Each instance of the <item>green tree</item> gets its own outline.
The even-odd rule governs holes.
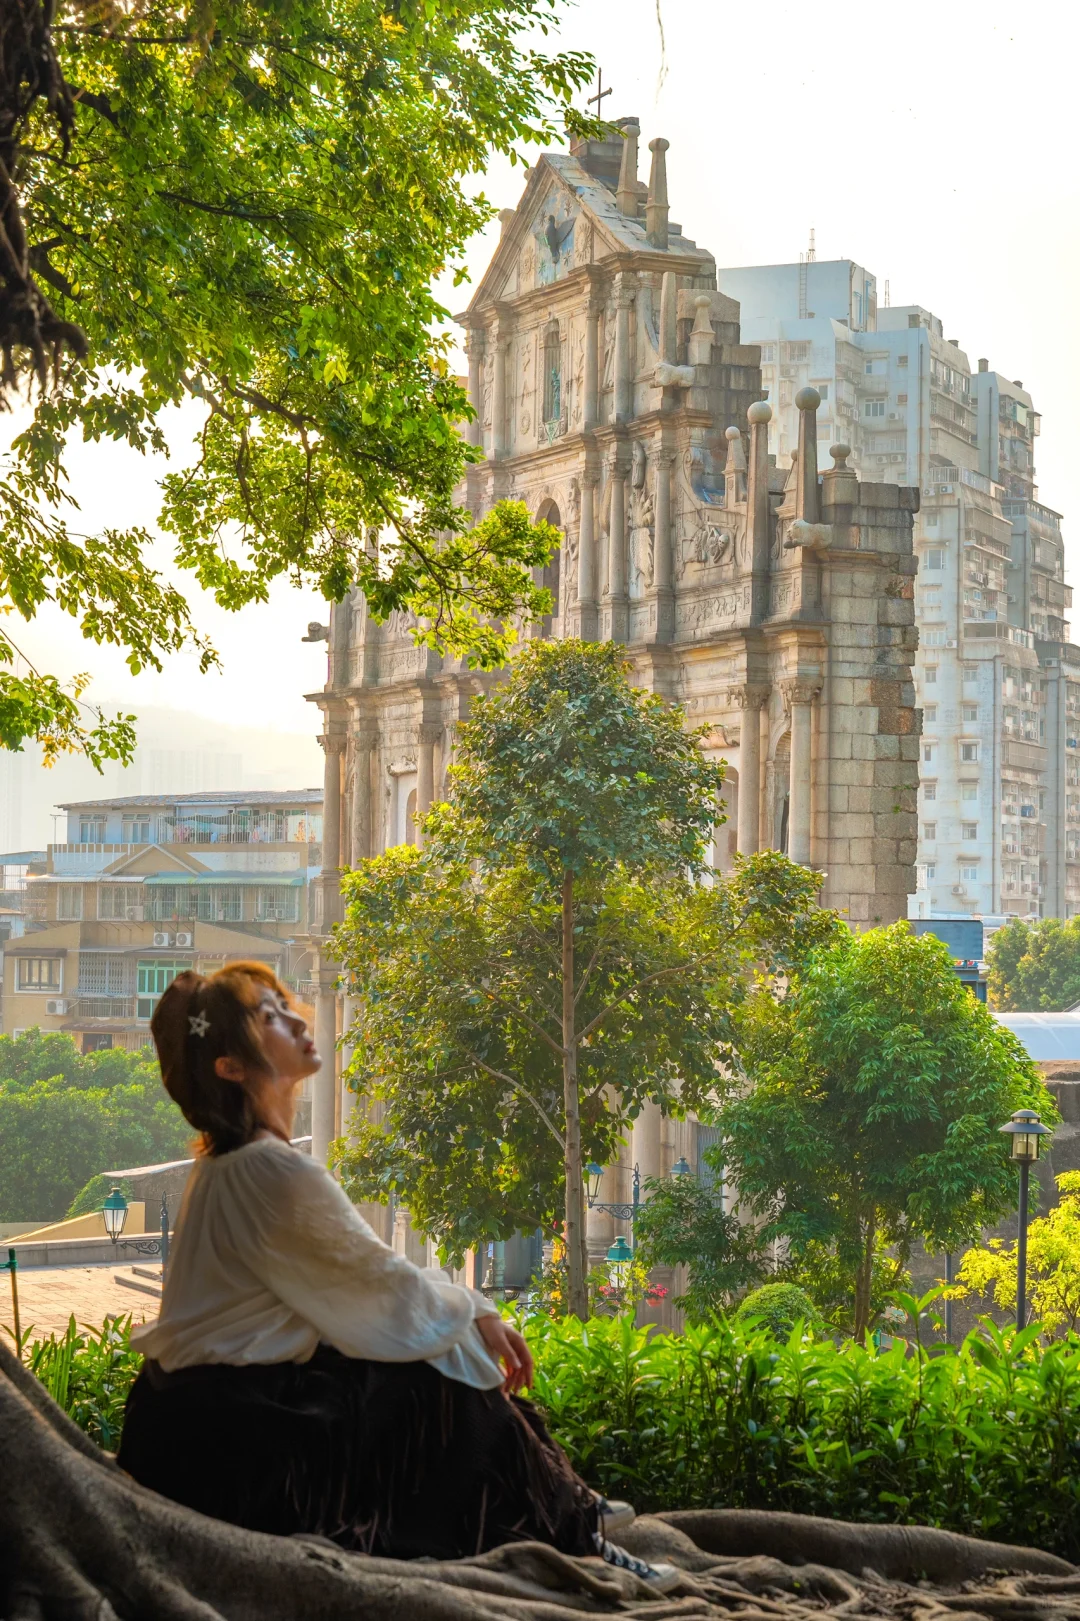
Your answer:
[[[795,975],[786,998],[753,998],[745,1018],[742,1054],[752,1085],[720,1111],[727,1174],[758,1212],[764,1236],[787,1238],[794,1260],[814,1241],[833,1245],[855,1283],[854,1334],[861,1338],[869,1323],[875,1253],[882,1241],[894,1247],[901,1268],[916,1237],[932,1251],[953,1250],[970,1243],[1015,1202],[1017,1185],[997,1128],[1019,1107],[1032,1107],[1048,1122],[1056,1118],[1052,1100],[1019,1043],[959,984],[946,946],[929,936],[915,938],[903,922],[861,935],[840,934]]]
[[[1030,1221],[1028,1228],[1027,1272],[1031,1321],[1038,1321],[1047,1335],[1080,1331],[1080,1172],[1073,1171],[1055,1178],[1062,1199],[1046,1216]],[[983,1295],[1000,1308],[1015,1312],[1017,1293],[1017,1245],[992,1238],[986,1246],[972,1249],[963,1257],[952,1292],[957,1299],[975,1294]]]
[[[193,643],[205,669],[216,656],[193,626],[185,597],[150,566],[144,529],[79,535],[63,464],[70,436],[163,452],[165,412],[187,400],[198,411],[194,466],[165,477],[161,527],[175,538],[175,560],[231,610],[263,599],[276,576],[312,583],[334,602],[359,585],[379,619],[400,606],[421,616],[421,637],[486,664],[501,661],[518,611],[532,618],[548,603],[532,577],[557,537],[509,502],[474,527],[452,495],[472,453],[458,431],[470,409],[449,365],[431,278],[461,263],[464,245],[492,212],[467,184],[490,157],[580,126],[569,99],[593,72],[586,55],[537,50],[560,0],[146,0],[142,3],[12,0],[0,12],[0,396],[37,379],[37,405],[0,478],[0,603],[29,621],[49,601],[76,617],[86,638],[125,647],[134,673]],[[46,672],[11,670],[17,647],[8,627],[0,641],[0,742],[9,749],[37,736],[47,752],[81,747],[94,761],[131,754],[131,716],[83,725],[77,699]]]
[[[62,1220],[80,1189],[96,1174],[126,1165],[152,1163],[183,1157],[190,1147],[192,1130],[163,1089],[157,1067],[145,1054],[118,1050],[81,1056],[69,1037],[34,1030],[24,1036],[0,1038],[0,1220]]]
[[[454,1254],[497,1224],[551,1222],[553,1199],[561,1194],[571,1313],[587,1312],[582,1152],[605,1161],[626,1121],[648,1097],[674,1112],[714,1097],[720,1060],[731,1054],[731,1004],[746,992],[753,964],[768,954],[785,963],[823,926],[812,902],[819,878],[770,852],[740,866],[733,878],[704,884],[706,843],[717,819],[723,768],[706,760],[680,709],[629,686],[622,653],[613,644],[529,643],[500,689],[476,701],[456,740],[450,804],[430,813],[422,852],[401,848],[365,864],[346,882],[347,916],[337,935],[341,962],[363,1009],[353,1080],[382,1101],[382,1124],[363,1127],[347,1167],[358,1189],[399,1188],[420,1223]]]
[[[1067,919],[1046,918],[1029,923],[1017,918],[993,933],[987,949],[988,989],[993,1006],[1006,1011],[1065,1011],[1080,1003],[1080,918]]]
[[[689,1280],[686,1292],[675,1300],[691,1321],[702,1322],[731,1304],[737,1295],[764,1271],[764,1248],[755,1227],[740,1222],[736,1208],[726,1207],[714,1187],[692,1175],[647,1180],[645,1187],[646,1198],[635,1221],[635,1256],[647,1269],[657,1265],[689,1267]]]

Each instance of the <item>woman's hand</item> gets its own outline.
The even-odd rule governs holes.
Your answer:
[[[509,1395],[531,1384],[533,1376],[533,1359],[527,1343],[521,1333],[509,1325],[501,1316],[486,1315],[476,1319],[476,1325],[488,1351],[495,1360],[501,1362],[507,1371],[502,1390]]]

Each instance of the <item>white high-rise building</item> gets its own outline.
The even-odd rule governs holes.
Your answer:
[[[920,644],[915,670],[923,720],[920,769],[918,885],[910,915],[1072,916],[1080,909],[1080,648],[1070,641],[1071,589],[1064,581],[1060,515],[1037,501],[1033,449],[1040,423],[1027,390],[978,362],[974,373],[958,340],[945,338],[941,321],[923,307],[879,305],[876,279],[854,261],[810,261],[718,271],[718,287],[740,303],[743,342],[760,343],[762,378],[773,407],[770,450],[786,466],[797,443],[796,393],[810,384],[822,395],[818,435],[848,445],[861,479],[919,486],[922,500],[914,531],[920,565],[915,588]]]

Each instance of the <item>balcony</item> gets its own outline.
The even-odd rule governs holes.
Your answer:
[[[130,996],[80,993],[74,999],[72,1011],[77,1018],[87,1018],[116,1021],[133,1019],[135,1015],[134,997]]]

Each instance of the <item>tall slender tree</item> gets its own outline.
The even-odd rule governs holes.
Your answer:
[[[830,919],[813,906],[818,877],[770,852],[741,867],[731,879],[712,882],[706,852],[718,819],[723,767],[705,757],[681,710],[631,686],[617,647],[565,641],[528,644],[502,686],[477,702],[457,734],[449,805],[435,808],[426,825],[423,853],[397,850],[364,865],[347,885],[348,915],[337,936],[343,964],[363,1009],[356,1082],[378,1087],[387,1117],[364,1135],[350,1168],[364,1197],[377,1192],[379,1175],[394,1181],[421,1220],[460,1247],[461,1235],[477,1237],[492,1218],[523,1226],[548,1217],[553,1185],[561,1192],[572,1313],[587,1314],[583,1134],[591,1152],[606,1158],[621,1129],[647,1097],[676,1112],[714,1098],[731,1048],[731,1004],[749,991],[755,963],[768,954],[788,964]],[[552,1143],[561,1175],[552,1177]]]

